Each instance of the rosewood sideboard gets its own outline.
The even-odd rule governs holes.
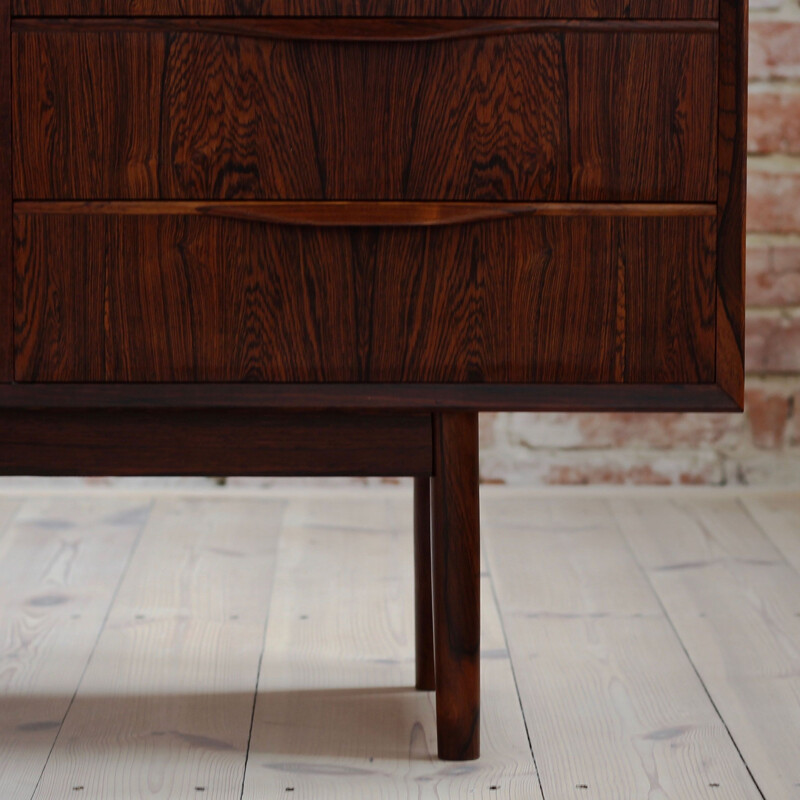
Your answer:
[[[479,753],[479,571],[478,412],[504,410],[740,410],[743,396],[743,267],[747,0],[0,0],[0,473],[47,475],[407,475],[415,479],[417,686],[436,690],[439,756],[469,760]]]

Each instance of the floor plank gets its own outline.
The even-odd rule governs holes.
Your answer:
[[[739,503],[727,498],[669,501],[613,501],[613,509],[640,564],[647,570],[648,576],[683,643],[767,800],[797,800],[800,796],[800,581],[797,573]]]
[[[741,499],[744,506],[767,536],[800,575],[800,493],[784,493],[770,496],[755,496]]]
[[[5,800],[30,800],[95,643],[121,576],[151,507],[149,500],[107,497],[39,499],[26,502],[0,539],[0,771],[0,796]],[[0,500],[0,514],[6,514],[18,501]]]
[[[618,800],[622,798],[692,799],[759,798],[758,792],[641,571],[637,567],[603,501],[531,499],[521,495],[484,503],[484,534],[492,577],[496,589],[545,798],[590,798],[594,800]]]
[[[80,800],[109,800],[117,798],[195,798],[230,800],[240,796],[258,666],[269,603],[274,556],[283,505],[282,501],[176,500],[157,501],[74,702],[66,718],[35,797],[40,800],[67,796],[71,787],[82,787]]]
[[[227,800],[245,798],[542,798],[514,683],[519,686],[546,800],[756,800],[760,795],[736,748],[741,752],[767,800],[800,800],[800,494],[749,495],[740,501],[723,493],[577,495],[496,491],[484,494],[482,759],[466,765],[436,761],[433,695],[414,692],[412,514],[410,492],[347,491],[211,499],[119,494],[0,499],[0,800],[36,800],[158,797]],[[260,688],[248,755],[248,739],[260,659]]]
[[[287,512],[279,549],[277,575],[260,679],[244,794],[245,800],[286,796],[327,800],[331,798],[533,798],[541,797],[499,620],[487,579],[483,582],[482,691],[482,759],[478,762],[455,764],[436,760],[434,695],[413,690],[412,504],[408,495],[390,499],[372,499],[366,494],[357,498],[293,502]]]
[[[5,551],[4,542],[4,537],[9,527],[10,523],[19,510],[22,503],[21,499],[17,499],[6,497],[0,497],[0,561],[4,556]]]

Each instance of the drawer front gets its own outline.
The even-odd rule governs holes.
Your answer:
[[[506,31],[473,21],[231,20],[17,20],[13,36],[14,188],[17,199],[352,199],[526,201],[655,201],[698,202],[715,200],[717,36],[711,29],[691,32],[633,24],[632,30],[582,29],[568,23],[517,22]]]
[[[75,16],[111,15],[116,16],[159,15],[196,15],[225,16],[229,15],[260,16],[431,17],[519,17],[622,18],[715,18],[718,13],[718,0],[670,0],[664,3],[653,0],[135,0],[12,0],[13,13],[18,15]]]
[[[128,215],[18,212],[15,218],[15,378],[21,382],[178,382],[182,381],[363,382],[482,382],[691,383],[713,381],[715,349],[715,217],[523,216],[467,224],[426,227],[319,227],[183,214]]]

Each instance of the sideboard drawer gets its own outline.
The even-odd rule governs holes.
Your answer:
[[[653,217],[527,215],[462,224],[356,227],[281,224],[194,214],[17,213],[15,219],[15,378],[22,382],[118,381],[122,382],[243,381],[300,382],[583,382],[692,383],[713,381],[715,350],[715,216]]]
[[[717,36],[711,23],[644,23],[442,20],[213,20],[191,19],[70,20],[18,19],[13,33],[14,147],[14,192],[19,199],[383,199],[408,200],[704,202],[716,199]]]

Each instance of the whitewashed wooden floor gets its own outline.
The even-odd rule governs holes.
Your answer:
[[[734,495],[728,491],[603,493],[488,490],[483,493],[483,757],[473,764],[437,762],[433,698],[413,686],[412,511],[410,491],[376,489],[192,496],[97,492],[0,496],[0,800],[179,798],[230,800],[272,798],[515,798],[549,800],[800,799],[800,493]]]

